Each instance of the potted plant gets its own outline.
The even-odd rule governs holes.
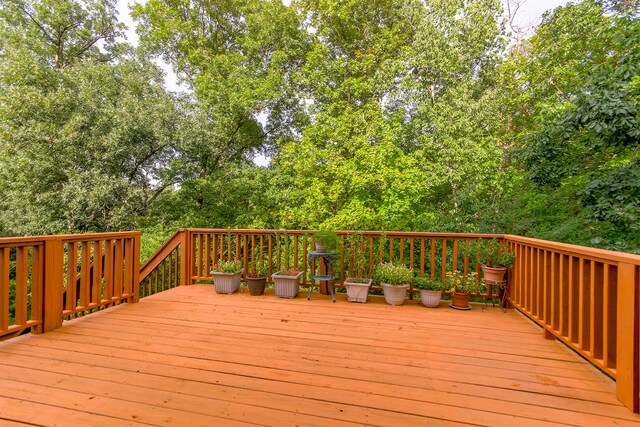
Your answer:
[[[243,262],[238,260],[236,261],[219,261],[210,273],[213,278],[216,293],[223,294],[230,294],[238,291],[240,284],[243,266]]]
[[[421,301],[424,306],[433,308],[439,306],[441,300],[442,292],[448,289],[446,285],[437,280],[425,277],[414,278],[414,288],[419,289],[420,291]]]
[[[404,302],[407,290],[413,279],[413,270],[403,265],[394,265],[392,262],[379,264],[377,267],[375,276],[376,280],[382,285],[385,301],[391,305],[402,305]]]
[[[280,271],[272,275],[275,291],[275,296],[283,298],[293,298],[297,297],[299,289],[300,278],[304,272],[297,270],[296,266],[292,265],[291,256],[291,245],[287,234],[284,232],[284,246],[278,234],[276,236],[277,240],[276,247],[276,259],[283,259],[282,267]]]
[[[338,245],[338,238],[337,234],[331,231],[319,231],[313,234],[315,246],[315,250],[322,253],[335,252]]]
[[[473,272],[466,275],[459,271],[447,272],[445,278],[445,284],[450,290],[452,296],[452,300],[450,307],[457,309],[467,310],[472,308],[469,304],[469,299],[472,293],[477,293],[482,283],[478,281],[477,273]]]
[[[372,283],[372,279],[366,277],[369,265],[369,263],[365,256],[365,251],[366,247],[365,240],[362,233],[354,233],[346,237],[346,256],[348,260],[348,277],[345,279],[344,284],[347,291],[347,300],[353,302],[366,303],[369,289]]]
[[[472,242],[464,252],[472,258],[475,257],[476,261],[480,263],[485,280],[490,281],[500,282],[504,280],[504,276],[508,268],[512,267],[516,254],[505,247],[500,245],[499,241],[495,238],[490,240],[484,240],[480,239]]]
[[[268,268],[263,258],[259,258],[256,247],[254,259],[258,259],[249,263],[249,270],[246,276],[246,281],[251,296],[259,296],[264,294],[265,287],[267,278]]]

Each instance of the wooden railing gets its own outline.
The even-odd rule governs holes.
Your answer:
[[[323,265],[308,264],[308,253],[314,249],[311,231],[198,229],[183,229],[178,231],[139,269],[139,232],[0,239],[0,338],[13,336],[30,327],[36,333],[60,327],[63,319],[85,314],[126,300],[131,301],[177,286],[211,281],[210,269],[221,260],[242,260],[245,277],[259,260],[266,262],[269,277],[285,265],[305,272],[301,286],[311,286],[310,275]],[[391,260],[412,267],[417,276],[444,279],[447,271],[480,272],[480,265],[471,265],[463,250],[473,239],[497,238],[517,254],[515,265],[509,272],[508,303],[540,325],[546,338],[557,338],[616,380],[617,397],[628,407],[638,413],[640,402],[640,256],[508,235],[400,232],[362,232],[370,277],[377,263]],[[345,242],[351,231],[341,231],[336,285],[341,286],[349,269]],[[496,297],[496,290],[489,287],[483,297]],[[410,297],[418,291],[410,288]]]
[[[182,284],[186,284],[186,275],[182,270],[188,263],[182,258],[187,255],[182,249],[187,246],[185,239],[186,239],[189,233],[185,230],[179,230],[152,255],[145,263],[142,267],[140,273],[140,287],[139,294],[140,298],[152,295],[177,286]]]
[[[638,413],[640,376],[638,363],[640,359],[639,333],[640,329],[640,304],[639,300],[640,256],[514,236],[505,236],[505,242],[516,254],[516,261],[510,275],[509,302],[541,326],[547,338],[557,338],[602,370],[617,380],[617,397],[631,409]]]
[[[140,232],[126,232],[121,233],[105,233],[0,239],[0,338],[8,338],[19,334],[30,327],[33,332],[43,332],[60,327],[64,319],[85,315],[103,308],[118,304],[123,301],[138,301]]]
[[[245,276],[257,261],[262,260],[266,263],[269,283],[272,274],[286,266],[285,257],[289,258],[289,267],[306,273],[302,276],[301,286],[311,286],[311,272],[324,266],[312,264],[308,265],[308,253],[314,249],[312,237],[314,230],[237,230],[215,229],[187,229],[188,244],[194,257],[188,261],[187,273],[191,283],[211,280],[210,269],[220,260],[239,260],[243,262]],[[364,232],[338,231],[340,246],[336,285],[337,289],[342,287],[349,269],[348,258],[345,263],[345,239],[350,234],[359,233],[364,238],[369,277],[373,276],[374,267],[379,263],[390,261],[403,264],[411,268],[421,277],[427,276],[444,280],[447,271],[461,270],[466,274],[470,271],[481,271],[478,265],[469,265],[469,260],[463,254],[463,247],[473,240],[483,238],[502,238],[502,235],[491,235],[448,233],[388,232],[368,231]],[[486,293],[478,296],[497,297],[496,290],[489,286]],[[419,292],[411,287],[409,293],[410,297]],[[380,291],[379,287],[374,286],[370,289]]]

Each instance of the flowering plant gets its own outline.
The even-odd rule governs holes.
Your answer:
[[[445,282],[451,292],[460,293],[479,293],[480,288],[484,286],[483,281],[479,281],[477,273],[473,272],[466,274],[466,275],[459,271],[446,273]]]
[[[212,272],[231,273],[237,273],[243,270],[243,262],[239,260],[235,261],[220,261],[213,266]]]

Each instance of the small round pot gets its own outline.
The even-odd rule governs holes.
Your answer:
[[[498,282],[503,281],[507,268],[503,267],[487,267],[489,266],[481,266],[485,280]]]
[[[404,285],[392,285],[385,283],[381,283],[383,290],[385,301],[390,305],[403,305],[405,300],[407,289],[408,291],[409,286],[408,284]]]
[[[458,308],[463,308],[465,309],[469,307],[469,302],[470,294],[468,293],[453,293],[452,296],[452,305]]]
[[[442,291],[426,290],[420,290],[421,302],[425,307],[435,308],[439,306],[441,301]]]
[[[266,275],[261,277],[247,277],[246,279],[247,285],[249,289],[250,295],[255,296],[259,296],[264,294],[265,287],[266,283]]]

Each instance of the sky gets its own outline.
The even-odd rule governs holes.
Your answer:
[[[516,25],[523,28],[533,27],[539,24],[543,13],[556,7],[566,4],[570,0],[526,0],[520,8],[516,16]],[[138,38],[135,32],[136,25],[130,16],[129,11],[129,5],[136,3],[136,0],[118,0],[117,6],[120,16],[120,20],[126,24],[128,28],[126,35],[128,41],[135,46],[138,42]],[[159,59],[155,61],[162,67],[165,72],[165,87],[171,91],[185,91],[186,87],[180,85],[176,76],[169,65]],[[286,4],[290,3],[290,0],[282,0]],[[146,0],[138,0],[139,3],[144,3]]]

